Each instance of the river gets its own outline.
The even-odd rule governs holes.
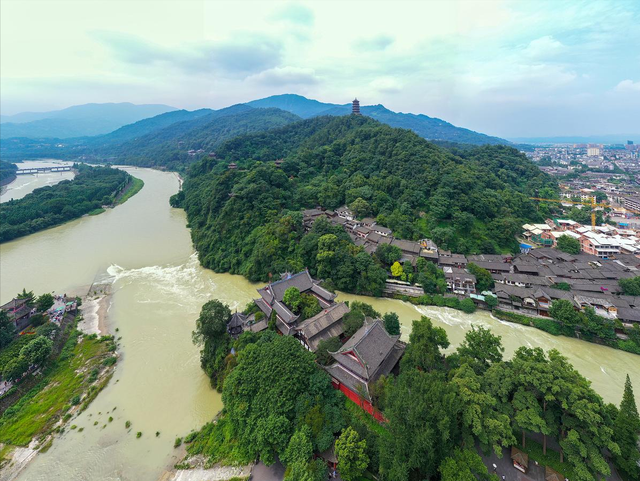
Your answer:
[[[111,331],[122,337],[121,358],[112,381],[83,414],[72,421],[84,431],[69,431],[56,440],[48,452],[38,455],[18,479],[32,481],[59,479],[71,480],[157,480],[164,470],[176,462],[172,441],[211,419],[221,407],[220,395],[210,388],[206,377],[199,368],[198,349],[191,344],[191,332],[202,303],[217,297],[234,308],[243,306],[256,295],[256,287],[241,277],[214,273],[200,267],[192,247],[183,211],[170,208],[167,198],[178,190],[178,180],[174,174],[144,169],[126,168],[129,173],[145,181],[144,189],[126,203],[97,216],[87,217],[4,244],[0,245],[0,301],[5,302],[24,287],[37,293],[52,292],[83,293],[97,280],[112,283],[112,297],[107,319]],[[395,311],[400,315],[403,339],[409,336],[411,321],[424,314],[446,329],[453,346],[458,345],[472,324],[487,326],[501,336],[508,356],[520,345],[556,348],[566,355],[581,373],[592,380],[594,387],[607,401],[620,403],[626,372],[630,373],[637,392],[640,385],[640,357],[573,339],[554,337],[535,329],[499,321],[482,311],[469,315],[443,308],[414,306],[397,300],[364,298],[340,293],[341,300],[359,299],[372,304],[381,313]],[[124,428],[127,420],[132,422],[131,433]],[[144,433],[140,439],[135,438],[136,431]],[[107,423],[108,416],[113,416],[114,422]]]
[[[66,171],[64,172],[47,172],[36,174],[22,175],[16,176],[15,180],[9,184],[3,186],[0,195],[0,203],[8,201],[12,199],[19,199],[24,197],[35,189],[56,184],[63,180],[69,179],[73,179],[74,175],[73,171]],[[40,161],[26,161],[16,164],[19,169],[67,165],[71,165],[74,163],[55,160],[42,160]]]

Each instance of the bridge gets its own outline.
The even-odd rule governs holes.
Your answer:
[[[34,168],[20,169],[15,172],[16,175],[24,175],[41,173],[46,172],[58,172],[71,171],[71,166],[53,166],[49,167],[40,167]]]

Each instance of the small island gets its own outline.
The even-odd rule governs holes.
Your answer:
[[[55,226],[83,216],[99,214],[107,207],[113,207],[124,202],[143,187],[143,182],[122,170],[110,167],[94,167],[83,164],[73,164],[77,174],[73,180],[65,180],[55,185],[39,188],[21,199],[9,201],[3,204],[0,213],[0,243],[5,242]]]

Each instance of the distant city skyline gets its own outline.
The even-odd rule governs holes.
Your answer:
[[[348,2],[152,1],[144,0],[112,1],[96,0],[74,1],[2,0],[0,14],[0,107],[4,116],[26,111],[47,111],[90,102],[162,103],[185,109],[218,108],[276,94],[295,93],[324,102],[346,104],[356,97],[365,105],[382,103],[390,110],[426,114],[472,130],[505,138],[640,134],[640,27],[640,2],[631,0],[561,1],[510,1]]]

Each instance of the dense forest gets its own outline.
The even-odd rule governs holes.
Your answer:
[[[0,185],[5,185],[5,179],[9,180],[15,177],[15,173],[18,169],[15,164],[10,163],[0,160]]]
[[[334,441],[339,473],[344,480],[379,479],[390,481],[443,481],[498,480],[498,476],[489,473],[479,454],[494,452],[509,457],[507,448],[515,446],[529,453],[529,466],[535,461],[551,467],[572,481],[595,481],[611,474],[610,461],[630,480],[639,478],[637,437],[640,430],[640,419],[628,376],[620,408],[604,402],[587,381],[558,350],[520,347],[509,361],[503,359],[502,339],[481,327],[469,331],[458,349],[445,356],[442,351],[450,346],[446,331],[426,317],[414,321],[399,373],[381,378],[368,386],[373,403],[387,421],[380,424],[331,386],[330,379],[306,349],[292,336],[279,336],[270,329],[259,334],[247,331],[234,341],[225,330],[231,309],[215,299],[204,305],[193,336],[202,347],[203,362],[214,351],[220,350],[216,376],[224,375],[223,392],[224,409],[219,420],[186,437],[188,455],[206,455],[211,463],[247,463],[258,458],[270,465],[277,457],[286,465],[285,481],[326,481],[326,464],[313,455],[327,450]],[[214,366],[202,362],[209,375]]]
[[[555,196],[556,182],[514,149],[503,146],[485,146],[460,150],[457,155],[426,141],[410,131],[388,127],[365,117],[347,116],[338,118],[320,117],[295,123],[281,128],[231,139],[216,149],[217,157],[204,159],[190,168],[183,191],[172,198],[172,205],[184,207],[201,262],[205,267],[244,275],[253,281],[267,280],[268,274],[309,268],[314,275],[332,280],[337,289],[375,294],[384,283],[384,270],[359,248],[353,245],[341,228],[318,222],[306,236],[302,227],[301,209],[320,206],[331,210],[346,204],[360,217],[374,216],[378,223],[392,229],[397,237],[415,240],[427,237],[433,239],[441,248],[463,253],[491,253],[518,249],[515,237],[524,221],[542,221],[540,214],[528,197],[540,192]],[[273,163],[275,159],[285,159],[279,168]],[[227,169],[230,162],[237,163],[239,169]]]
[[[73,167],[79,171],[74,180],[65,180],[55,185],[39,188],[21,199],[9,201],[0,205],[0,242],[4,242],[48,228],[82,216],[98,209],[103,205],[109,205],[113,203],[116,195],[130,182],[131,176],[122,170],[108,167],[92,167],[81,164]]]

